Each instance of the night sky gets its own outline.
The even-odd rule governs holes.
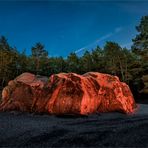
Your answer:
[[[26,49],[26,55],[31,53],[31,48],[36,42],[40,42],[44,44],[46,49],[49,53],[49,56],[61,56],[65,57],[71,52],[75,52],[78,54],[82,54],[86,48],[90,50],[98,44],[102,48],[106,41],[114,41],[118,43],[123,47],[131,48],[130,47],[132,43],[132,38],[134,38],[137,33],[135,27],[135,26],[139,24],[140,20],[143,15],[148,15],[148,1],[121,1],[123,2],[115,1],[81,1],[30,1],[32,2],[26,1],[0,1],[0,35],[4,35],[8,40],[11,45],[16,47],[20,52]]]

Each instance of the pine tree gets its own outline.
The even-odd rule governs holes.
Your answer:
[[[140,23],[137,27],[136,25],[136,30],[137,30],[139,34],[135,35],[137,36],[133,39],[133,44],[132,49],[133,53],[135,53],[137,57],[137,62],[138,60],[140,67],[139,65],[139,70],[141,70],[141,73],[145,74],[148,73],[148,16],[143,16],[141,19]]]
[[[42,46],[42,44],[38,42],[39,43],[34,44],[36,45],[31,48],[32,54],[31,56],[33,60],[33,67],[34,71],[36,74],[40,74],[41,72],[41,63],[40,65],[41,61],[46,60],[46,59],[48,55],[48,53],[45,49],[43,44]]]

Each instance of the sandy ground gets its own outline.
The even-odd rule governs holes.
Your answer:
[[[135,114],[131,115],[127,115],[119,113],[106,113],[98,114],[87,116],[78,116],[80,117],[72,116],[58,116],[40,115],[36,115],[27,113],[9,112],[0,112],[0,147],[102,147],[138,147],[136,148],[143,147],[148,147],[148,105],[139,104],[139,110]]]

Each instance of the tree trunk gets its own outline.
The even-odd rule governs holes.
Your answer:
[[[124,72],[121,60],[119,56],[118,55],[120,69],[122,77],[122,81],[126,81],[125,80]]]

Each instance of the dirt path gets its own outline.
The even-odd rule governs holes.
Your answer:
[[[105,113],[103,114],[79,117],[71,116],[58,116],[40,115],[36,115],[25,113],[18,113],[14,112],[8,113],[9,112],[4,113],[0,113],[0,146],[15,147],[25,146],[34,147],[148,147],[148,105],[140,105],[140,109],[136,114],[128,116],[120,113]]]

